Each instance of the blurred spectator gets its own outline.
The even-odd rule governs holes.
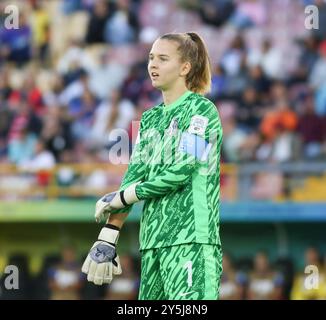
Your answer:
[[[137,14],[137,12],[132,11],[131,0],[116,0],[116,7],[113,13],[108,19],[106,23],[104,32],[104,36],[106,43],[111,44],[115,46],[132,43],[138,39],[139,25]]]
[[[200,9],[200,1],[198,0],[176,0],[178,4],[178,6],[187,10],[192,10],[196,12]]]
[[[318,8],[318,14],[319,26],[317,29],[313,29],[312,32],[314,35],[320,39],[326,39],[326,4],[324,0],[314,0],[314,6],[315,4]]]
[[[108,18],[111,14],[111,12],[108,3],[104,0],[98,0],[100,1],[95,1],[95,3],[92,12],[91,12],[87,28],[87,30],[85,42],[88,44],[104,43],[105,42],[104,33],[106,23]]]
[[[31,112],[35,113],[35,115],[40,116],[44,113],[45,109],[44,106],[42,93],[41,91],[36,84],[35,78],[35,74],[32,72],[27,72],[23,80],[22,88],[19,90],[14,90],[12,94],[13,95],[17,94],[17,95],[21,99],[25,99],[28,104],[28,105],[31,110]]]
[[[21,162],[31,158],[37,138],[40,132],[42,124],[41,121],[29,107],[25,100],[24,100],[18,95],[13,95],[10,99],[10,106],[13,113],[11,120],[7,137],[8,151],[8,158],[10,162],[17,164]]]
[[[246,47],[245,42],[241,34],[238,34],[233,40],[230,45],[224,53],[221,59],[221,64],[223,68],[228,76],[234,76],[239,74],[243,65],[246,52]]]
[[[72,102],[74,100],[78,99],[82,96],[85,91],[89,91],[89,75],[85,70],[81,69],[80,69],[79,73],[75,76],[77,77],[73,82],[66,86],[65,86],[63,91],[59,94],[58,99],[58,104],[64,106],[69,106]],[[60,85],[60,82],[57,84]]]
[[[269,101],[273,103],[280,101],[288,101],[289,99],[288,88],[287,90],[286,84],[281,81],[274,81],[271,86],[270,88],[269,97]]]
[[[310,86],[314,89],[318,89],[326,83],[326,40],[325,40],[320,44],[319,51],[319,55],[320,55],[316,62],[314,64],[310,74],[309,81]]]
[[[7,141],[8,141],[7,136],[8,136],[9,126],[11,114],[8,110],[9,109],[3,108],[5,109],[0,109],[0,162],[7,155],[8,149],[7,151],[8,146]]]
[[[49,80],[48,79],[47,87],[43,92],[43,97],[44,103],[47,109],[52,109],[52,107],[56,107],[63,103],[61,94],[64,89],[64,81],[62,76],[57,73],[53,73],[53,74]]]
[[[264,137],[266,141],[273,141],[277,135],[278,132],[277,129],[285,129],[290,131],[294,131],[297,126],[297,115],[291,110],[289,106],[289,102],[285,100],[278,100],[276,104],[267,111],[262,120],[260,127],[261,132]]]
[[[19,65],[23,65],[30,61],[32,54],[31,40],[32,38],[32,31],[30,26],[27,20],[26,13],[21,12],[19,18],[19,29],[10,29],[4,28],[0,30],[0,43],[1,47],[0,54],[4,59],[17,63]]]
[[[219,111],[223,128],[223,133],[224,135],[222,149],[222,154],[226,162],[240,162],[244,161],[253,160],[256,148],[257,148],[260,142],[259,136],[254,132],[249,132],[237,125],[236,117],[237,111],[237,104],[233,103],[229,101],[222,101],[219,107]]]
[[[76,257],[76,249],[72,246],[66,246],[62,249],[61,256],[61,261],[56,265],[52,267],[48,270],[48,284],[51,292],[50,299],[53,300],[76,300],[80,299],[80,291],[83,283],[84,277],[80,270],[81,267]]]
[[[249,51],[248,58],[248,63],[250,66],[259,65],[261,66],[264,73],[267,77],[271,79],[284,80],[286,75],[286,71],[284,67],[284,62],[283,55],[281,51],[277,46],[272,44],[272,43],[269,39],[265,39],[262,44],[262,48],[258,50],[253,50]]]
[[[12,92],[12,88],[10,83],[9,80],[10,75],[12,70],[7,66],[3,66],[0,70],[0,96],[1,106],[6,103],[10,96]]]
[[[131,66],[129,71],[120,88],[122,97],[127,99],[136,105],[138,105],[141,98],[141,93],[145,84],[147,78],[148,73],[147,69],[148,59],[148,53],[147,51],[143,61],[136,63]],[[153,86],[152,89],[153,91]]]
[[[98,66],[91,71],[89,75],[89,86],[91,90],[97,97],[101,99],[105,99],[113,90],[119,90],[124,80],[127,76],[129,71],[127,67],[114,61],[110,61],[108,57],[108,50],[102,50],[99,55],[99,62]]]
[[[36,135],[30,132],[26,128],[22,128],[16,134],[15,138],[9,139],[8,148],[8,160],[12,163],[19,165],[19,164],[32,158],[34,151],[37,139]]]
[[[74,138],[78,141],[82,140],[86,141],[89,133],[88,130],[90,130],[92,126],[94,120],[95,112],[99,104],[99,100],[94,96],[90,90],[86,89],[82,94],[82,96],[74,99],[69,103],[68,107],[68,111],[73,120],[72,127],[72,133]]]
[[[320,253],[317,248],[313,247],[308,247],[304,253],[305,263],[304,268],[298,272],[297,272],[295,276],[291,293],[291,299],[296,300],[317,300],[322,299],[322,300],[326,299],[326,294],[324,285],[325,281],[325,276],[322,272],[322,266]],[[311,274],[311,270],[307,274],[304,269],[308,266],[313,266],[318,269],[319,276],[318,279],[318,284],[317,288],[311,287],[307,287],[307,277]]]
[[[220,293],[219,300],[242,300],[246,298],[246,293],[247,277],[245,273],[241,271],[236,271],[230,256],[227,254],[223,254],[223,271],[221,279],[220,288]]]
[[[299,141],[295,133],[297,126],[298,119],[296,114],[289,108],[288,101],[284,100],[278,100],[274,108],[266,112],[260,125],[260,129],[264,139],[264,142],[259,147],[256,154],[257,158],[262,161],[267,160],[275,162],[282,162],[294,160],[298,157],[300,146]]]
[[[257,92],[258,97],[260,101],[262,104],[266,103],[266,100],[268,100],[268,93],[270,89],[272,80],[265,75],[263,70],[261,66],[260,65],[257,65],[250,67],[248,71],[248,85],[249,87],[253,87]]]
[[[320,53],[320,57],[315,64],[310,75],[309,82],[311,87],[316,90],[315,99],[315,103],[316,105],[315,107],[317,115],[326,116],[326,75],[325,77],[326,69],[326,39],[320,45],[319,51]]]
[[[315,111],[318,115],[326,117],[326,84],[323,84],[316,93],[315,106]]]
[[[266,23],[267,19],[267,12],[266,5],[263,1],[259,0],[244,0],[246,1],[241,1],[237,3],[236,9],[234,13],[230,19],[231,24],[240,29],[253,26],[258,26],[258,27],[262,26]]]
[[[7,73],[3,72],[0,76],[0,159],[5,156],[7,152],[8,142],[8,136],[12,119],[14,115],[12,111],[8,108],[7,100],[11,93],[11,88],[8,83],[8,78]]]
[[[147,108],[158,102],[158,99],[161,99],[161,96],[158,90],[157,90],[152,86],[150,81],[146,79],[147,77],[147,67],[145,68],[144,64],[138,63],[131,67],[131,69],[128,75],[123,83],[121,87],[123,88],[122,92],[122,96],[130,101],[136,105],[140,105],[141,103],[145,103],[144,107]]]
[[[70,15],[76,12],[77,11],[82,9],[82,0],[62,0],[61,4],[61,8],[62,12],[66,15]]]
[[[246,135],[246,139],[239,145],[239,149],[240,161],[246,161],[257,160],[255,156],[256,156],[256,151],[260,144],[262,139],[260,135],[256,132],[252,132]]]
[[[128,74],[120,88],[122,97],[128,99],[140,109],[146,110],[154,105],[161,103],[162,97],[160,91],[153,87],[148,75],[148,69],[147,71],[148,61],[148,55],[151,49],[153,43],[159,36],[158,29],[150,27],[145,27],[140,34],[140,41],[141,41],[139,49],[142,53],[140,61],[134,63],[131,67]]]
[[[8,104],[9,110],[13,112],[14,115],[11,124],[10,122],[9,141],[15,138],[17,131],[19,134],[20,129],[25,128],[32,132],[36,135],[39,135],[42,127],[42,121],[41,119],[30,106],[28,103],[26,95],[24,93],[17,91],[13,91],[8,100]]]
[[[275,128],[276,134],[272,147],[272,151],[269,158],[273,162],[279,163],[283,162],[296,161],[300,152],[301,145],[296,134],[291,130],[288,129],[283,123],[279,123]]]
[[[42,63],[44,63],[49,53],[50,31],[50,19],[49,12],[45,8],[46,3],[40,0],[36,0],[33,3],[32,23],[33,21],[32,27],[34,43],[36,50],[36,57],[38,57]]]
[[[258,93],[254,87],[247,87],[242,94],[239,105],[236,115],[238,126],[247,132],[252,131],[256,131],[260,123],[263,114],[262,109],[260,105]]]
[[[249,79],[246,67],[245,66],[244,59],[241,63],[240,68],[237,74],[231,75],[230,74],[227,79],[228,85],[227,87],[228,91],[228,95],[227,93],[228,98],[234,99],[236,100],[246,87],[249,82]]]
[[[278,274],[271,268],[267,254],[264,252],[258,252],[255,257],[254,262],[254,268],[250,275],[248,295],[248,300],[278,300],[283,298],[283,276],[280,274]]]
[[[222,149],[223,154],[227,162],[239,162],[242,160],[241,153],[241,146],[246,142],[247,135],[244,131],[236,127],[236,122],[234,118],[231,118],[223,123],[223,134],[224,138]]]
[[[84,71],[89,72],[94,68],[96,64],[92,58],[84,49],[84,45],[80,41],[76,40],[70,40],[69,46],[65,52],[59,60],[57,64],[57,70],[61,75],[66,76],[74,71],[78,70],[86,70]],[[69,84],[72,81],[68,81]]]
[[[299,118],[298,123],[298,131],[304,145],[303,148],[303,154],[305,158],[310,159],[319,158],[322,154],[323,144],[326,140],[323,119],[315,113],[313,101],[313,97],[309,96],[305,100],[304,109],[302,114]]]
[[[98,148],[102,148],[106,147],[109,148],[117,141],[110,140],[110,134],[114,129],[118,129],[127,130],[131,122],[135,116],[135,108],[131,102],[126,99],[122,99],[118,91],[113,91],[110,99],[102,102],[96,111],[93,124],[90,131],[89,140],[90,145]]]
[[[214,101],[215,101],[219,98],[223,98],[227,91],[227,80],[223,67],[219,64],[217,64],[213,70],[212,76],[211,91],[209,94],[209,98]]]
[[[135,267],[131,256],[125,255],[120,256],[120,260],[123,272],[121,275],[113,279],[112,283],[109,285],[104,299],[111,300],[136,300],[138,295],[139,283],[139,278],[135,272]]]
[[[234,1],[232,0],[203,0],[205,1],[200,1],[201,3],[200,10],[199,12],[203,22],[207,24],[219,27],[225,23],[232,14],[234,12],[235,6]]]
[[[63,161],[62,156],[64,152],[68,150],[72,150],[74,145],[74,141],[71,130],[71,120],[65,107],[56,107],[58,106],[48,109],[47,115],[43,118],[44,120],[41,136],[42,139],[46,144],[47,149],[55,156],[56,161]]]
[[[5,12],[5,8],[6,4],[2,2],[0,4],[0,34],[2,31],[3,28],[4,30],[4,23],[6,19],[7,16]],[[0,62],[1,60],[1,54],[0,56]]]
[[[292,76],[292,83],[298,82],[302,82],[306,81],[314,66],[319,57],[318,52],[318,39],[310,34],[310,35],[306,37],[301,41],[299,41],[300,48],[301,50],[297,68],[294,70],[294,74]]]
[[[37,172],[42,170],[43,171],[48,171],[54,168],[55,164],[55,159],[52,153],[46,149],[46,147],[45,142],[40,139],[36,142],[32,157],[23,161],[20,161],[19,166],[18,164],[19,169],[25,172]]]

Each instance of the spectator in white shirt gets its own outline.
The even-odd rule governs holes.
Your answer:
[[[128,67],[122,64],[115,61],[109,61],[107,52],[100,52],[99,61],[99,65],[90,72],[89,77],[89,85],[90,89],[98,98],[103,99],[107,98],[107,93],[117,89],[121,86],[124,80],[127,76],[129,71]]]
[[[47,150],[44,142],[40,138],[36,143],[35,147],[35,151],[33,157],[27,160],[26,160],[19,164],[19,169],[26,172],[37,172],[41,170],[50,170],[54,167],[56,163],[54,155],[49,151]]]
[[[249,52],[247,62],[249,66],[260,65],[265,73],[269,78],[277,80],[281,80],[285,78],[286,69],[283,63],[284,63],[283,55],[281,51],[278,47],[272,45],[270,40],[266,39],[263,43],[261,49]]]
[[[96,64],[94,60],[92,58],[84,49],[82,45],[82,44],[75,40],[72,40],[69,47],[63,55],[58,62],[57,67],[57,71],[62,75],[66,74],[70,69],[72,64],[77,64],[83,69],[89,72],[94,68]]]
[[[113,91],[111,94],[111,98],[101,103],[97,110],[96,110],[94,122],[90,132],[89,144],[94,147],[98,147],[100,148],[106,146],[108,147],[114,141],[110,141],[110,133],[115,129],[122,129],[127,131],[129,127],[130,122],[135,118],[136,113],[134,105],[130,101],[126,99],[121,99],[120,95],[118,91]]]

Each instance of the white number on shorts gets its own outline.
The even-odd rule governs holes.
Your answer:
[[[184,268],[186,268],[188,272],[188,280],[187,278],[188,287],[191,287],[192,285],[192,273],[193,275],[192,268],[192,261],[191,260],[187,261],[184,265]]]

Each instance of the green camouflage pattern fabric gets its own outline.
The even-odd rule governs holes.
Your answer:
[[[142,181],[136,188],[136,194],[144,203],[140,227],[140,250],[164,247],[187,243],[220,244],[219,229],[220,162],[220,150],[222,139],[222,127],[216,106],[209,100],[199,94],[188,91],[171,105],[166,106],[162,103],[144,112],[140,123],[139,138],[134,148],[129,164],[121,185],[120,190],[124,190],[128,186],[138,181]],[[207,146],[205,150],[207,157],[203,156],[203,152],[192,154],[179,147],[184,134],[195,139],[196,144],[206,141]],[[115,212],[130,212],[131,206]]]
[[[141,282],[138,300],[217,300],[219,296],[220,279],[222,271],[222,260],[221,247],[217,245],[198,244],[194,243],[155,249],[143,250],[141,264]]]

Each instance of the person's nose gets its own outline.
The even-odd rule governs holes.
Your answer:
[[[154,59],[152,59],[149,63],[149,70],[152,71],[156,70],[158,69],[158,65],[156,60]]]

